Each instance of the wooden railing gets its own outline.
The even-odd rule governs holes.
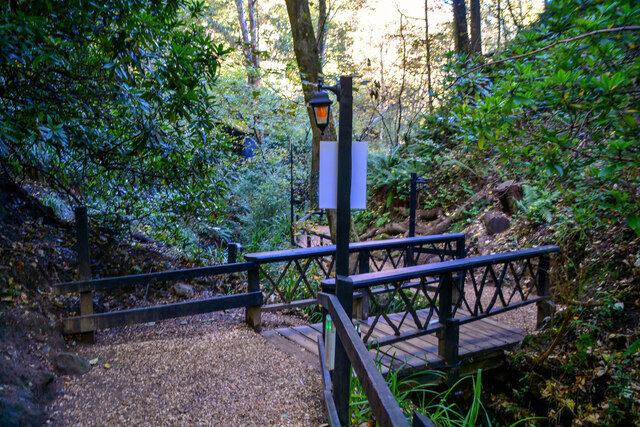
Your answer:
[[[292,228],[291,244],[301,247],[305,247],[309,248],[312,247],[311,236],[315,236],[319,238],[319,245],[315,246],[323,246],[331,244],[331,236],[314,230],[307,222],[314,216],[318,216],[319,221],[322,221],[324,214],[323,210],[310,212],[298,219],[296,221]],[[298,230],[298,235],[301,237],[306,236],[306,244],[301,244],[293,234],[294,230]]]
[[[336,250],[335,244],[328,246],[246,254],[245,259],[257,264],[260,274],[260,286],[264,293],[265,305],[261,308],[266,311],[271,311],[318,304],[316,294],[320,289],[321,281],[333,276]],[[429,262],[431,256],[440,261],[465,257],[465,241],[464,234],[441,235],[351,243],[348,248],[355,259],[352,263],[352,274],[393,269],[409,265],[418,265]]]
[[[458,362],[458,346],[460,325],[533,303],[538,303],[538,322],[550,315],[552,308],[548,303],[550,254],[559,250],[558,246],[549,246],[493,255],[465,258],[464,234],[454,234],[368,242],[352,243],[349,249],[356,259],[353,268],[353,275],[339,279],[362,296],[374,317],[369,330],[362,339],[355,330],[348,313],[331,293],[336,291],[336,282],[332,277],[336,246],[296,249],[245,255],[246,262],[235,262],[236,247],[231,247],[230,264],[59,284],[52,287],[56,293],[78,292],[84,295],[93,291],[210,276],[246,273],[246,289],[238,289],[238,294],[200,300],[98,314],[89,314],[63,319],[63,333],[80,333],[129,324],[146,322],[246,306],[246,320],[256,331],[261,328],[261,310],[320,303],[334,319],[341,345],[349,359],[341,369],[343,375],[350,375],[352,365],[372,406],[377,422],[381,425],[409,425],[407,420],[392,396],[365,345],[382,346],[435,332],[439,334],[438,352],[445,363],[451,366]],[[281,288],[287,272],[293,275],[293,288],[304,286],[309,295],[301,300],[291,299]],[[339,400],[343,409],[345,396],[337,397],[325,375],[325,396],[331,418],[335,422],[335,400]],[[395,333],[370,341],[372,331],[383,317]],[[395,325],[387,315],[390,301],[400,302],[406,314]],[[431,425],[429,419],[415,413],[413,425]],[[407,318],[413,319],[414,328],[400,330]],[[315,272],[309,267],[315,262]],[[346,393],[341,385],[339,393]],[[434,256],[438,262],[430,263]]]
[[[534,303],[538,304],[538,324],[551,314],[549,284],[549,255],[560,250],[558,246],[545,246],[511,252],[453,260],[386,271],[349,276],[354,291],[365,291],[371,300],[373,321],[363,340],[375,347],[388,345],[427,334],[439,332],[439,353],[445,363],[450,365],[458,362],[459,327],[464,324]],[[369,342],[376,325],[382,318],[395,333]],[[405,315],[395,322],[387,314],[386,309],[395,296],[402,306]],[[323,288],[328,292],[335,292],[335,278],[323,281]],[[408,318],[413,321],[412,328],[401,330]],[[420,299],[423,306],[416,306]],[[466,287],[470,288],[471,292],[466,292]]]
[[[63,283],[53,286],[53,292],[60,294],[76,292],[86,296],[94,292],[129,286],[147,286],[154,283],[242,273],[246,273],[246,288],[235,286],[235,294],[200,300],[95,314],[91,304],[82,304],[80,316],[62,319],[63,334],[82,333],[135,323],[141,323],[234,308],[246,307],[246,322],[257,331],[261,329],[261,310],[273,310],[317,304],[317,294],[321,281],[332,275],[335,246],[329,246],[250,254],[245,256],[246,262],[235,262],[239,246],[229,245],[229,264],[205,267]],[[464,234],[455,234],[381,241],[354,243],[350,245],[351,252],[359,256],[354,271],[367,272],[372,265],[374,269],[396,268],[402,265],[411,265],[426,261],[428,255],[434,255],[441,259],[455,258],[464,254]],[[288,273],[287,279],[293,281],[292,292],[283,290],[282,284]],[[304,292],[297,292],[303,286]]]
[[[376,366],[374,361],[355,329],[350,318],[334,294],[319,293],[318,298],[321,305],[330,314],[337,336],[341,343],[368,399],[376,420],[381,426],[410,426],[405,417],[395,398],[382,375]],[[331,408],[335,406],[332,394],[325,393],[325,398],[330,400],[328,406],[331,420],[339,419],[336,411],[335,416]],[[331,390],[331,383],[327,384],[328,378],[325,374],[325,390]],[[320,347],[320,356],[322,361],[324,353],[322,344]],[[323,369],[325,364],[321,362]]]
[[[318,298],[321,305],[331,317],[332,323],[336,330],[337,338],[342,346],[367,398],[377,424],[384,427],[389,426],[410,426],[408,421],[372,357],[354,327],[351,320],[335,295],[324,293],[319,293]],[[325,354],[322,335],[318,340],[320,363],[323,370],[324,394],[331,426],[345,425],[341,422],[334,398],[331,377],[329,373],[325,368],[324,358]],[[433,423],[428,417],[414,412],[412,427],[435,427]]]

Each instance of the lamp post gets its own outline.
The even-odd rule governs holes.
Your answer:
[[[353,285],[349,277],[349,258],[351,181],[352,151],[352,127],[353,113],[352,76],[341,76],[338,84],[334,86],[326,86],[319,82],[317,91],[309,103],[313,110],[315,121],[322,134],[329,124],[330,110],[332,102],[325,89],[335,93],[339,103],[338,163],[337,189],[336,254],[335,264],[336,268],[336,296],[350,318],[352,314],[353,302]],[[335,367],[333,377],[334,399],[341,423],[349,425],[348,415],[349,405],[351,365],[342,343],[337,339],[335,351]]]

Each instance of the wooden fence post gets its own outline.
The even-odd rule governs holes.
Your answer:
[[[91,266],[87,210],[86,206],[77,206],[75,212],[77,248],[79,280],[82,281],[87,280],[91,280]],[[80,315],[84,316],[93,314],[93,291],[80,292]],[[95,331],[81,333],[81,341],[91,343],[95,343]]]
[[[537,290],[538,296],[542,296],[550,298],[549,271],[550,267],[550,256],[547,254],[540,255],[537,276]],[[549,299],[536,302],[537,308],[537,326],[539,327],[547,317],[552,317],[555,313],[555,304]]]
[[[454,305],[458,306],[462,304],[462,297],[464,294],[464,285],[465,275],[466,271],[462,270],[457,272],[457,279],[454,288],[452,296],[452,300]],[[463,236],[456,240],[456,252],[455,259],[462,259],[466,257],[465,237]]]
[[[351,364],[344,346],[339,336],[336,337],[335,356],[335,368],[333,372],[333,395],[339,417],[343,425],[349,425],[349,408],[351,372]],[[336,295],[347,315],[350,320],[352,316],[351,308],[353,307],[353,281],[347,276],[336,275]]]
[[[443,358],[446,364],[450,365],[454,365],[458,363],[459,327],[459,320],[452,318],[452,299],[454,283],[453,284],[452,273],[448,272],[441,275],[439,279],[440,300],[439,309],[439,322],[443,325],[443,329],[438,332],[438,355]]]
[[[261,306],[260,305],[256,306],[250,306],[246,307],[246,323],[251,327],[257,332],[261,332]],[[248,292],[257,292],[261,290],[260,287],[259,270],[257,264],[255,268],[249,269],[247,273],[248,277]]]
[[[236,263],[238,258],[238,256],[241,251],[241,245],[238,243],[229,242],[227,249],[228,254],[227,261],[228,264]]]
[[[366,291],[359,291],[354,294],[353,314],[356,319],[363,320],[367,320],[369,313],[369,297]],[[369,273],[370,269],[369,263],[370,261],[370,254],[367,250],[359,253],[358,268],[358,274],[362,274]]]

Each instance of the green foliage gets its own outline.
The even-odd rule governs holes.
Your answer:
[[[0,165],[8,169],[17,178],[37,179],[63,194],[75,204],[84,203],[111,225],[134,224],[155,217],[159,226],[207,221],[215,223],[223,205],[229,163],[225,138],[216,134],[211,117],[215,100],[208,94],[219,70],[220,59],[228,50],[213,41],[197,22],[202,4],[176,0],[162,3],[130,1],[91,2],[69,1],[11,1],[10,9],[0,16],[0,79],[3,90],[0,96]]]
[[[489,68],[468,72],[463,68],[451,68],[450,81],[453,85],[443,101],[443,110],[457,123],[456,146],[458,150],[484,152],[488,158],[495,158],[504,165],[501,172],[539,182],[537,200],[523,206],[528,217],[537,222],[550,222],[554,210],[551,202],[561,200],[564,206],[561,218],[572,229],[575,237],[586,236],[578,230],[602,227],[612,219],[625,223],[639,235],[638,214],[640,163],[638,140],[640,136],[640,97],[634,88],[639,86],[640,66],[637,47],[637,32],[621,31],[594,35],[567,43],[561,43],[551,48],[519,60],[507,61]],[[556,41],[560,30],[564,39],[595,30],[632,25],[640,19],[640,6],[630,1],[609,2],[599,1],[560,1],[551,3],[545,20],[519,34],[511,45],[492,60],[498,60],[531,51]],[[550,184],[558,190],[544,194],[543,188],[550,188]]]
[[[536,223],[551,223],[553,218],[553,212],[555,211],[554,204],[558,199],[560,192],[556,191],[540,190],[535,187],[527,185],[523,185],[523,190],[524,196],[522,200],[516,201],[516,203],[522,215]]]
[[[229,226],[234,229],[234,238],[242,243],[246,252],[275,250],[287,245],[290,228],[290,168],[288,147],[284,148],[279,141],[269,140],[264,141],[262,148],[254,158],[247,160],[239,166],[232,179],[233,183],[228,203],[230,216]],[[305,163],[297,163],[294,168],[294,190],[300,198],[307,198],[308,180],[306,182]],[[304,151],[302,146],[299,151]]]
[[[384,202],[388,208],[395,197],[400,197],[400,199],[405,199],[408,193],[408,184],[410,181],[411,169],[409,161],[400,155],[400,146],[389,149],[382,153],[375,153],[370,154],[368,162],[368,180],[371,184],[369,189],[375,194],[381,192],[384,194]]]
[[[430,375],[437,379],[446,380],[445,374],[439,371],[434,371],[415,373],[403,378],[398,377],[398,371],[392,371],[386,375],[386,382],[388,386],[408,420],[412,419],[413,410],[428,416],[437,426],[460,426],[469,427],[479,425],[493,425],[481,402],[482,384],[482,371],[478,370],[478,375],[463,378],[444,390],[439,390],[438,386],[421,382],[421,378],[423,379]],[[352,372],[351,380],[350,415],[353,425],[373,422],[373,415],[366,396],[357,377]],[[472,395],[467,401],[466,408],[462,409],[454,401],[453,397],[468,381],[472,381]]]
[[[631,344],[625,352],[623,357],[627,358],[633,355],[639,351],[640,351],[640,339],[637,339]]]

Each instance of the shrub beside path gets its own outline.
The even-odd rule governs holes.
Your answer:
[[[79,345],[70,349],[94,362],[92,370],[81,377],[65,376],[58,379],[57,395],[48,407],[48,425],[252,425],[278,426],[283,425],[321,425],[324,421],[321,378],[319,368],[284,353],[243,324],[244,313],[239,309],[228,313],[215,313],[143,325],[136,325],[97,333],[96,345]],[[266,314],[265,327],[272,328],[299,322],[296,318]]]

